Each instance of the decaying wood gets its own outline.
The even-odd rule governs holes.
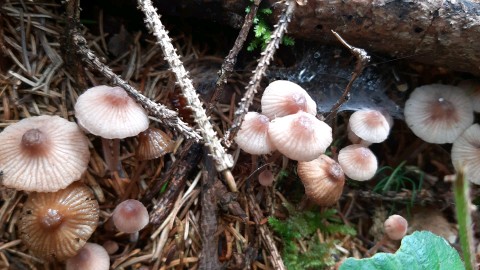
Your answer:
[[[476,0],[394,0],[309,0],[307,5],[298,7],[289,26],[289,34],[295,37],[318,41],[323,44],[339,44],[330,31],[336,31],[353,46],[363,48],[370,53],[385,54],[395,58],[402,58],[407,57],[419,62],[446,67],[455,70],[469,72],[476,75],[480,75],[480,47],[476,45],[480,37],[480,2]],[[243,14],[245,6],[240,7],[230,0],[220,1],[201,1],[213,6],[215,2],[220,8],[211,8],[210,19],[215,19],[232,13]],[[183,0],[182,4],[184,10],[188,9],[193,10],[191,14],[196,16],[194,4],[187,6],[191,1]],[[209,13],[203,12],[197,16],[207,17]],[[273,8],[277,15],[282,11],[278,8]],[[276,0],[267,1],[275,7]],[[272,23],[276,20],[277,16],[271,16]],[[213,14],[217,11],[223,14]]]

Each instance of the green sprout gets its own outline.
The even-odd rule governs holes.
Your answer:
[[[246,51],[253,51],[259,47],[263,50],[265,49],[271,37],[272,30],[271,26],[267,23],[267,17],[272,14],[272,10],[269,8],[261,8],[258,12],[253,21],[254,31],[254,38],[249,44]],[[292,46],[296,43],[293,38],[287,36],[283,36],[281,44],[288,46]],[[250,7],[247,7],[245,11],[248,13],[250,12]]]

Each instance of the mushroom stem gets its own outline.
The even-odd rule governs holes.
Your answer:
[[[112,175],[114,172],[118,172],[121,176],[123,173],[123,168],[119,158],[120,154],[120,139],[108,139],[102,138],[102,145],[105,161],[110,172]]]
[[[139,231],[137,231],[135,232],[130,234],[129,237],[130,242],[134,243],[138,241],[139,237]]]

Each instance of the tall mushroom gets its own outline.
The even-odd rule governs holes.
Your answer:
[[[75,115],[78,121],[79,125],[92,134],[102,137],[103,150],[107,164],[111,172],[119,171],[119,164],[118,160],[120,153],[120,139],[135,136],[148,128],[149,122],[146,111],[129,96],[126,91],[119,87],[112,87],[103,85],[91,88],[85,91],[78,99],[75,105]],[[110,147],[110,140],[112,140],[112,144]]]
[[[90,155],[88,147],[88,139],[75,123],[57,116],[44,115],[35,117],[26,118],[5,128],[0,134],[0,170],[4,172],[2,184],[8,187],[21,190],[43,192],[53,192],[66,187],[74,181],[78,180],[86,169],[89,161]]]

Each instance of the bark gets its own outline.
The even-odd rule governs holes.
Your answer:
[[[376,54],[385,54],[395,58],[402,58],[407,57],[419,62],[445,67],[454,70],[469,72],[476,75],[480,75],[480,46],[476,45],[480,37],[480,0],[309,0],[305,6],[299,6],[296,10],[291,23],[288,28],[289,35],[299,38],[317,41],[322,44],[339,44],[329,30],[335,30],[350,44]],[[203,18],[207,18],[224,23],[229,23],[224,18],[243,17],[245,6],[249,1],[215,0],[190,1],[186,0],[173,4],[169,0],[169,7],[162,10],[168,13],[187,14]],[[280,10],[274,9],[276,15],[271,17],[274,24]],[[276,0],[268,0],[267,2],[275,7]],[[161,6],[165,6],[165,1],[156,1]],[[237,23],[230,23],[234,27]],[[180,7],[174,8],[175,4]]]

